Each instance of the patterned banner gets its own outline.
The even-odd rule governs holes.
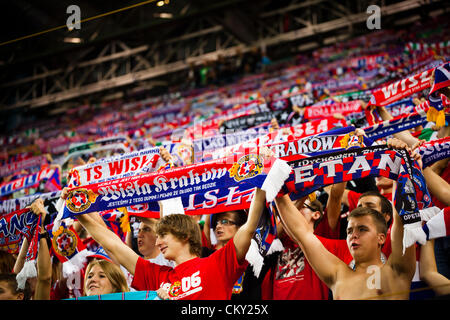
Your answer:
[[[160,161],[159,148],[150,148],[139,151],[125,154],[113,157],[101,159],[93,163],[76,167],[70,171],[71,181],[68,187],[91,184],[124,177],[136,175],[141,172],[151,172],[156,168],[157,164],[161,165],[166,164]]]
[[[363,129],[368,137],[374,141],[392,135],[396,133],[423,125],[427,123],[426,115],[421,112],[415,112],[411,114],[400,115],[394,118],[395,119],[388,120],[365,127]]]
[[[297,125],[292,127],[282,128],[266,135],[243,143],[209,152],[204,152],[203,155],[204,160],[217,159],[233,153],[242,152],[247,149],[252,149],[250,148],[265,146],[281,142],[297,140],[303,138],[328,132],[332,130],[346,125],[345,121],[332,118],[326,118]],[[347,133],[355,130],[352,126]]]
[[[369,139],[355,136],[355,127],[347,127],[343,128],[338,128],[328,132],[299,139],[292,137],[281,143],[271,143],[267,140],[265,146],[271,149],[279,159],[286,161],[290,161],[328,152],[334,152],[340,150],[345,150],[352,147],[362,147],[371,145],[372,143]],[[205,192],[201,190],[191,192],[188,197],[183,197],[182,201],[185,213],[191,215],[211,214],[210,213],[245,209],[249,208],[253,194],[254,186],[250,184],[239,184],[231,187],[222,187],[218,184],[215,189]],[[153,217],[159,217],[159,208],[157,203],[149,203],[136,206],[130,215]],[[245,143],[238,146],[227,154],[236,154],[243,153],[258,146],[255,144]]]
[[[26,188],[32,187],[37,184],[41,181],[45,179],[50,179],[53,175],[57,169],[45,168],[38,172],[15,180],[4,184],[0,188],[0,196],[4,196]]]
[[[31,239],[36,225],[39,217],[29,210],[30,209],[25,208],[20,210],[9,213],[2,216],[0,220],[0,247],[5,247],[9,252],[17,254],[19,251],[19,246],[24,236],[29,239]]]
[[[33,157],[17,162],[10,163],[0,167],[0,177],[5,177],[3,176],[11,175],[19,171],[26,169],[38,167],[39,169],[42,165],[47,163],[46,157],[44,156],[36,156],[38,157]]]
[[[428,88],[431,86],[430,82],[431,76],[433,69],[427,70],[409,77],[392,83],[388,85],[374,91],[373,95],[368,105],[368,106],[377,106],[382,107],[404,98],[418,92]]]
[[[191,193],[199,191],[206,195],[219,187],[225,189],[234,187],[241,183],[251,184],[265,190],[268,198],[274,198],[289,173],[290,169],[285,162],[272,157],[264,156],[259,149],[255,149],[254,153],[238,154],[221,159],[198,164],[130,177],[123,178],[84,186],[71,189],[65,202],[63,218],[72,217],[76,215],[96,211],[100,211],[150,202],[155,202],[178,197],[188,198]]]
[[[421,155],[423,164],[423,169],[442,159],[450,158],[450,137],[446,137],[440,139],[426,142],[422,144],[418,147],[416,151]]]
[[[426,236],[422,229],[419,208],[417,203],[413,175],[422,173],[413,171],[413,166],[406,150],[393,150],[385,145],[383,146],[375,146],[332,153],[290,162],[289,165],[293,168],[293,172],[287,180],[283,189],[285,193],[290,193],[290,197],[294,200],[303,197],[324,186],[341,182],[374,176],[383,176],[398,182],[394,202],[396,208],[403,221],[404,227],[404,249],[417,242],[424,243]],[[425,184],[417,187],[426,189]]]
[[[45,194],[37,193],[29,196],[13,199],[5,200],[0,202],[0,216],[5,213],[10,213],[17,210],[24,209],[28,206],[32,204],[32,202],[38,198],[42,198],[44,201],[44,206],[48,206],[52,201],[55,205],[58,198],[59,199],[61,191],[53,191],[55,192],[43,193]],[[48,200],[48,204],[47,203]]]
[[[306,108],[304,117],[307,119],[314,119],[328,117],[332,117],[334,114],[339,113],[345,115],[352,113],[361,112],[362,110],[362,106],[360,101],[356,100],[354,101],[334,103],[329,105],[317,106],[311,106]]]

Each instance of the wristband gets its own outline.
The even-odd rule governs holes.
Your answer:
[[[47,231],[43,231],[45,232],[40,232],[38,235],[38,241],[39,241],[43,238],[47,239],[48,241],[49,239],[49,235]]]

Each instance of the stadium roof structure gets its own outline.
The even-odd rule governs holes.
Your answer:
[[[282,0],[273,1],[265,0],[177,0],[65,1],[44,0],[36,1],[14,0],[3,4],[1,24],[2,32],[0,40],[0,113],[25,112],[39,108],[46,112],[61,112],[86,98],[102,99],[102,97],[122,94],[124,90],[135,90],[167,85],[166,75],[186,70],[192,64],[198,64],[221,56],[232,56],[256,47],[263,48],[275,56],[292,55],[299,52],[311,50],[369,32],[366,23],[369,16],[367,9],[372,3],[381,6],[381,28],[395,28],[450,11],[448,2],[437,0],[384,0],[380,1]],[[66,23],[72,13],[67,13],[67,8],[74,4],[80,8],[80,29],[68,30]]]

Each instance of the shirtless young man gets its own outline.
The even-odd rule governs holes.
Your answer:
[[[391,253],[385,265],[381,258],[381,250],[386,240],[387,228],[385,216],[372,208],[362,206],[353,210],[348,217],[347,236],[347,245],[355,262],[353,269],[327,250],[309,228],[306,219],[302,216],[297,214],[297,210],[289,196],[289,194],[275,200],[282,223],[287,233],[298,242],[314,270],[321,280],[331,289],[334,299],[408,299],[412,279],[415,273],[416,261],[414,245],[406,249],[403,255],[403,222],[393,207],[391,234]],[[397,139],[389,139],[387,144],[394,148],[411,150],[405,142]],[[413,152],[412,156],[415,160],[419,160],[420,156]]]
[[[411,282],[415,269],[415,246],[408,247],[402,256],[403,225],[397,212],[394,212],[392,231],[391,230],[392,252],[385,265],[381,259],[381,249],[386,239],[386,233],[387,229],[385,219],[380,213],[373,209],[361,207],[353,210],[349,216],[347,232],[347,244],[355,262],[354,270],[327,250],[308,227],[306,220],[303,216],[296,214],[297,210],[288,195],[275,199],[285,229],[292,238],[296,239],[319,278],[332,290],[334,299],[408,299]]]

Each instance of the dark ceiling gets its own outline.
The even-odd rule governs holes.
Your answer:
[[[159,7],[155,4],[159,1],[127,0],[116,0],[102,1],[98,0],[84,1],[62,0],[58,1],[52,0],[27,1],[22,0],[14,0],[2,4],[0,24],[1,28],[0,44],[2,43],[65,25],[70,14],[66,13],[67,7],[74,4],[80,6],[81,20],[129,7],[141,3],[145,4],[84,22],[80,31],[74,30],[70,32],[66,28],[62,28],[8,44],[0,45],[0,64],[14,64],[14,65],[49,56],[53,56],[63,53],[67,56],[72,51],[88,45],[97,44],[114,39],[126,38],[127,42],[137,45],[151,41],[160,41],[169,37],[182,34],[187,21],[203,16],[214,18],[232,7],[237,8],[248,15],[253,16],[264,8],[277,7],[289,1],[276,1],[276,7],[268,1],[240,0],[215,1],[203,0],[171,0],[166,5]],[[80,36],[84,39],[84,43],[75,46],[70,43],[64,43],[62,39],[72,35]],[[173,19],[158,18],[157,13],[173,13]]]
[[[130,48],[163,43],[168,39],[172,39],[189,34],[200,33],[202,29],[218,28],[225,38],[232,37],[231,42],[251,46],[262,38],[283,39],[270,44],[270,48],[278,50],[279,55],[292,53],[292,49],[311,40],[321,45],[325,37],[354,36],[368,32],[364,21],[353,22],[348,18],[348,24],[318,32],[314,30],[309,36],[299,37],[292,40],[283,38],[283,32],[302,30],[331,21],[362,15],[370,4],[376,4],[382,7],[399,5],[410,6],[414,9],[401,9],[394,15],[382,15],[383,28],[396,28],[396,22],[418,16],[426,20],[430,12],[438,10],[449,12],[449,2],[440,0],[343,0],[339,1],[327,0],[177,0],[161,0],[167,2],[162,6],[157,6],[158,0],[151,1],[137,0],[69,0],[42,0],[36,1],[14,0],[2,2],[0,13],[0,113],[17,108],[17,112],[27,112],[24,108],[14,106],[19,96],[26,97],[27,90],[33,86],[32,82],[22,82],[21,87],[17,89],[10,83],[37,75],[59,69],[65,72],[61,77],[53,81],[66,80],[73,67],[84,61],[93,61],[101,56],[100,50],[115,40],[123,41]],[[65,12],[70,5],[76,5],[80,7],[82,21],[80,30],[69,31],[65,26],[67,19],[71,15]],[[174,48],[180,51],[181,55],[171,53],[174,58],[169,62],[186,59],[183,55],[184,43],[180,42],[180,46]],[[83,43],[64,43],[65,37],[80,37]],[[172,14],[171,18],[161,18],[161,13]],[[36,85],[49,87],[48,82],[53,80],[49,78],[46,84],[42,82]],[[104,93],[96,92],[96,100]],[[63,88],[71,86],[61,81]],[[196,42],[192,42],[190,49],[195,48]],[[151,57],[147,55],[146,59],[152,63]],[[34,94],[40,93],[36,88]]]

